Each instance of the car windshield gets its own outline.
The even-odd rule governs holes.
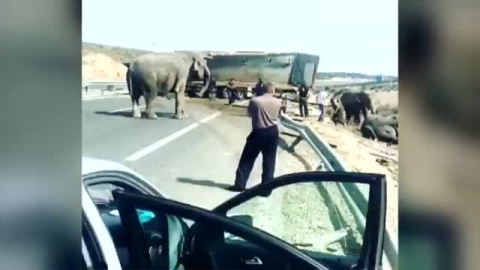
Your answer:
[[[91,158],[91,171],[98,173],[100,181],[120,175],[118,181],[149,191],[154,190],[172,200],[211,211],[232,198],[253,187],[292,173],[344,171],[385,174],[387,183],[386,231],[394,235],[397,231],[398,195],[398,89],[396,76],[382,76],[378,82],[374,75],[325,71],[329,62],[343,62],[335,59],[320,61],[322,53],[298,42],[298,47],[289,47],[296,52],[262,51],[209,51],[216,46],[213,38],[205,38],[206,51],[184,51],[174,46],[190,46],[171,43],[182,38],[151,33],[141,21],[150,16],[139,17],[138,5],[131,5],[132,21],[129,29],[118,30],[114,23],[109,34],[130,36],[133,43],[112,45],[84,43],[82,47],[82,154]],[[269,196],[258,196],[231,210],[239,215],[250,216],[254,219],[250,225],[302,250],[344,257],[359,256],[365,243],[364,232],[370,197],[379,195],[370,191],[368,185],[342,186],[337,183],[320,186],[313,182],[276,190]],[[103,209],[102,216],[117,224],[118,214],[111,191],[115,188],[129,192],[121,186],[98,184],[88,190],[96,205]],[[100,7],[99,11],[83,13],[85,22],[103,12],[107,16],[104,25],[115,13]],[[143,50],[128,47],[150,38],[157,39],[156,46]],[[236,45],[238,35],[212,35]],[[147,220],[152,217],[148,212],[139,212],[139,218]],[[347,65],[337,67],[346,71],[361,65]],[[97,24],[86,32],[106,28]],[[273,30],[263,36],[278,35],[281,31]],[[188,228],[193,223],[178,216]],[[208,87],[212,78],[216,79],[215,87]],[[285,38],[284,34],[276,43],[281,44]],[[265,47],[255,41],[253,47]],[[170,20],[163,25],[177,25]],[[261,79],[263,85],[259,90],[257,84]],[[224,21],[211,21],[216,26]],[[309,39],[303,35],[298,41]],[[147,5],[146,10],[157,10]],[[322,92],[326,97],[316,98]],[[226,239],[235,240],[226,234]],[[118,41],[129,39],[113,38]],[[229,210],[227,216],[233,218]]]

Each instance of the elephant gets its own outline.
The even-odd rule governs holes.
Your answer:
[[[127,83],[132,103],[132,113],[134,118],[141,118],[141,113],[139,107],[139,98],[144,95],[146,106],[145,112],[148,119],[157,119],[154,109],[154,101],[157,95],[166,96],[172,92],[175,94],[175,113],[173,117],[177,119],[186,119],[188,116],[185,110],[185,88],[188,80],[197,79],[203,79],[203,83],[202,93],[206,90],[210,81],[210,72],[205,57],[194,53],[163,53],[159,54],[146,54],[139,56],[131,63],[125,64],[128,68],[127,73]]]
[[[377,115],[368,115],[366,119],[362,123],[361,129],[362,137],[370,139],[376,139],[380,141],[386,142],[389,144],[398,144],[399,131],[398,128],[398,120],[397,116],[392,116],[388,117]]]
[[[346,114],[346,122],[348,123],[353,115],[355,124],[360,124],[360,114],[362,114],[365,120],[367,116],[367,111],[369,111],[373,114],[375,114],[375,109],[372,101],[368,94],[364,92],[342,91],[338,93],[333,97],[339,97],[344,109]]]

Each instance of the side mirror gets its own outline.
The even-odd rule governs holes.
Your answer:
[[[233,215],[228,217],[230,218],[243,223],[250,226],[253,226],[253,217],[249,215],[237,214],[239,215]]]

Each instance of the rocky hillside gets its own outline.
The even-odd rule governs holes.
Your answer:
[[[120,63],[129,62],[136,57],[142,54],[151,53],[151,51],[141,50],[135,49],[125,48],[114,46],[103,45],[90,43],[85,43],[85,41],[82,45],[82,57],[88,54],[102,54],[107,56],[113,60]]]

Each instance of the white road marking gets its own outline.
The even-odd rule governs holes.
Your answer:
[[[243,100],[245,101],[238,102],[237,105],[244,105],[249,103],[251,101],[249,100]]]
[[[183,135],[199,126],[199,124],[198,123],[194,123],[190,125],[164,138],[158,141],[151,145],[144,148],[125,158],[125,160],[130,161],[135,161],[149,154],[167,144],[182,136]]]
[[[124,111],[128,111],[132,110],[132,107],[127,107],[129,108],[124,108],[110,111],[110,112],[107,113],[112,114]],[[141,106],[138,107],[141,108],[145,107],[145,105],[141,105]]]
[[[126,161],[136,161],[149,154],[184,135],[202,124],[207,122],[221,115],[221,112],[217,112],[204,118],[198,122],[192,124],[166,137],[140,150],[125,158]],[[124,110],[126,109],[121,109]]]
[[[201,122],[202,124],[207,122],[217,117],[221,114],[221,112],[217,112],[213,114],[200,120],[200,124]]]

